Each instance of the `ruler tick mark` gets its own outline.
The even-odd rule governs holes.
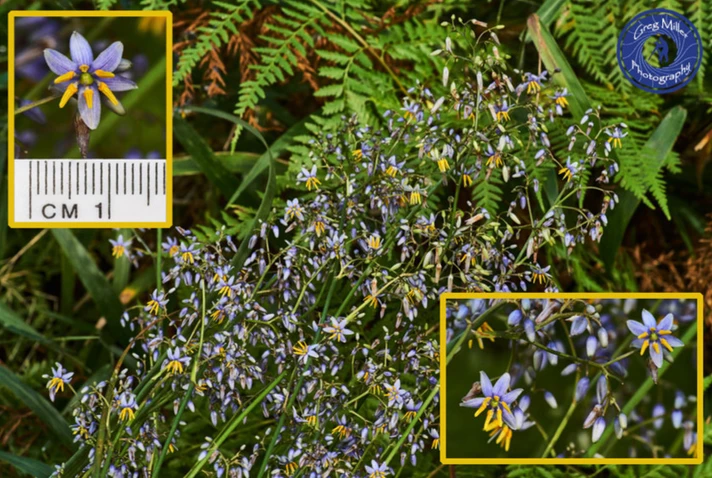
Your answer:
[[[133,162],[131,165],[131,194],[134,195],[135,193],[135,174],[134,176],[135,169],[135,165]]]
[[[56,164],[53,160],[52,165],[52,172],[53,180],[52,182],[53,186],[52,190],[52,194],[56,194]]]
[[[45,195],[48,195],[48,165],[47,161],[44,161],[44,167],[45,165],[44,172],[44,187]]]

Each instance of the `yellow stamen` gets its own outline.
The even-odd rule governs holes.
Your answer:
[[[99,91],[103,93],[110,101],[113,105],[118,105],[118,101],[113,93],[107,85],[103,82],[98,82],[98,87]]]
[[[55,85],[56,84],[71,80],[75,76],[75,72],[74,71],[70,71],[58,77],[54,80]]]
[[[648,333],[646,332],[643,333],[637,336],[638,339],[643,339],[648,337]]]
[[[116,258],[122,257],[125,251],[125,247],[121,245],[117,245],[113,247],[112,252],[112,256]]]
[[[660,342],[668,351],[673,352],[673,348],[670,345],[664,338],[659,338]]]
[[[102,70],[95,70],[94,74],[99,77],[102,78],[112,78],[115,76],[114,73],[109,72]]]
[[[488,410],[486,417],[486,422],[485,420],[484,428],[486,429],[488,426],[489,425],[494,413],[494,410],[490,409],[491,410]]]
[[[660,348],[658,343],[653,341],[652,346],[656,353],[660,353]]]
[[[89,65],[84,64],[84,65],[79,66],[80,71],[84,73],[86,73],[89,69]]]
[[[672,334],[672,331],[668,330],[659,330],[658,333],[660,335],[667,335]]]
[[[487,397],[488,398],[485,398],[480,407],[475,413],[475,417],[479,416],[484,410],[487,406],[488,405],[491,398]]]
[[[647,349],[649,345],[649,341],[647,340],[645,340],[642,345],[641,350],[640,356],[641,355],[643,355],[646,350]]]
[[[182,363],[176,360],[173,360],[168,363],[167,368],[168,372],[174,374],[179,373],[183,373],[183,367]]]
[[[501,403],[501,404],[504,408],[506,410],[510,413],[511,413],[511,410],[507,403],[506,404],[503,400]]]
[[[90,88],[86,88],[83,93],[83,95],[87,104],[88,109],[92,109],[93,105],[93,90]]]
[[[63,108],[69,100],[78,90],[76,83],[71,83],[66,89],[61,99],[59,104],[60,108]]]
[[[497,408],[497,423],[500,428],[503,424],[502,413],[502,408]]]
[[[462,179],[463,177],[463,184],[466,188],[467,187],[471,186],[473,182],[471,176],[467,174],[463,174]]]
[[[133,419],[135,415],[133,408],[123,408],[120,413],[120,417],[119,417],[121,421],[129,420],[133,420]]]

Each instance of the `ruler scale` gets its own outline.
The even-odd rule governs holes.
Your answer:
[[[90,160],[18,160],[14,162],[14,221],[25,223],[108,223],[159,223],[166,222],[168,212],[166,192],[167,176],[166,161],[161,159],[141,160],[112,159]]]

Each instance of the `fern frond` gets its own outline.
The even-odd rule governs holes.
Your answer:
[[[219,48],[228,42],[230,36],[238,34],[237,25],[251,18],[255,9],[260,7],[258,0],[243,0],[234,4],[218,1],[212,3],[221,10],[211,12],[208,26],[199,27],[197,40],[190,46],[181,51],[179,61],[173,77],[173,85],[177,86],[191,73],[193,69],[211,50]]]

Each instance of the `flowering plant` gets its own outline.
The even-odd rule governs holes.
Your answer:
[[[478,444],[487,437],[461,444],[455,439],[449,440],[448,457],[490,457],[499,455],[550,458],[600,457],[656,458],[695,455],[697,448],[697,355],[694,340],[697,330],[697,304],[695,300],[585,300],[562,299],[531,299],[450,301],[447,308],[449,345],[455,355],[448,365],[447,432],[454,437],[473,424],[460,407],[475,409],[475,419],[487,409],[483,429],[493,444]],[[467,339],[471,345],[475,336],[492,339],[486,357],[475,348],[456,350]],[[478,380],[471,386],[462,378],[473,374],[465,363],[476,364]],[[490,376],[500,373],[496,385],[492,386]],[[458,405],[455,399],[469,389]],[[628,317],[642,317],[645,325]],[[654,348],[649,358],[645,353],[646,348]],[[542,446],[531,446],[540,437]],[[662,317],[658,322],[649,310]],[[515,446],[520,436],[524,446]]]
[[[606,125],[599,110],[591,110],[577,123],[564,119],[567,92],[551,84],[553,72],[523,73],[510,70],[497,45],[496,28],[482,27],[473,40],[469,24],[452,26],[452,37],[436,53],[449,62],[442,75],[443,87],[419,85],[409,90],[401,109],[384,113],[379,129],[346,117],[336,132],[316,132],[290,167],[291,186],[274,198],[255,228],[181,229],[154,253],[141,233],[111,242],[114,255],[133,259],[153,257],[169,264],[148,304],[127,310],[121,322],[136,335],[121,359],[131,358],[135,368],[119,362],[109,378],[79,389],[80,403],[75,409],[76,436],[86,452],[58,468],[57,476],[88,470],[110,476],[159,472],[175,449],[197,454],[191,466],[180,471],[190,478],[210,468],[215,476],[363,476],[381,478],[395,474],[395,469],[432,461],[439,446],[438,381],[437,299],[443,291],[558,289],[542,249],[566,256],[577,244],[599,240],[617,196],[605,188],[617,169],[606,134],[626,125]],[[507,391],[505,400],[490,397],[491,423],[502,428],[505,406],[519,397]],[[568,144],[566,159],[552,152],[550,132]],[[191,449],[183,435],[205,437],[199,451]],[[506,379],[492,388],[507,388]]]

